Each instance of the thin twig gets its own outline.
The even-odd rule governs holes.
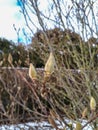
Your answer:
[[[98,118],[98,113],[88,121],[82,128],[82,129],[92,122]]]

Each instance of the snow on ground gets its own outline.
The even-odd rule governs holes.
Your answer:
[[[32,122],[22,124],[14,125],[4,125],[0,126],[0,130],[55,130],[55,129],[51,127],[51,126],[48,122],[44,121],[40,122],[34,122],[36,123]],[[88,126],[83,129],[84,130],[91,130],[93,129],[89,126]],[[83,121],[84,124],[87,122]],[[60,125],[59,128],[62,128]],[[57,122],[58,124],[60,123],[58,122]],[[72,123],[71,121],[70,123]],[[69,122],[69,121],[68,120],[68,122]],[[63,123],[63,125],[64,125],[64,124]],[[75,127],[75,124],[74,125]]]

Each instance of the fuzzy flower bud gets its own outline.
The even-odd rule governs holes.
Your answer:
[[[55,66],[55,59],[52,52],[51,52],[49,57],[45,65],[45,76],[49,76],[54,72]]]
[[[75,130],[82,130],[82,126],[80,122],[78,122],[77,121]]]
[[[96,102],[94,98],[95,97],[91,97],[90,102],[90,109],[93,111],[95,111],[96,107]]]
[[[29,72],[29,77],[32,79],[36,79],[37,77],[37,73],[35,69],[35,68],[32,63],[30,63]]]

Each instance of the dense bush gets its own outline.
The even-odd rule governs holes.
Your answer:
[[[56,62],[56,67],[54,71],[51,76],[46,79],[45,80],[43,68],[49,56],[49,46],[47,46],[45,39],[39,39],[39,34],[37,37],[38,32],[32,39],[32,44],[26,47],[21,44],[17,45],[9,43],[11,46],[7,46],[7,51],[5,47],[6,46],[2,46],[1,51],[1,61],[3,60],[2,69],[1,67],[0,73],[1,77],[0,80],[1,106],[2,106],[0,118],[1,118],[1,123],[13,123],[26,122],[32,120],[32,121],[37,120],[48,120],[53,127],[57,129],[58,125],[54,122],[57,120],[65,124],[65,126],[61,125],[63,129],[68,128],[71,130],[74,126],[66,122],[65,117],[70,120],[73,120],[73,122],[78,121],[80,122],[79,119],[84,119],[88,120],[87,124],[83,125],[82,129],[88,124],[97,118],[97,105],[95,110],[91,112],[90,105],[90,97],[92,96],[96,100],[96,104],[98,104],[98,100],[97,78],[98,80],[97,67],[98,62],[97,59],[97,51],[98,46],[93,45],[90,40],[85,43],[80,36],[75,33],[71,32],[66,34],[59,29],[52,29],[51,32],[50,42],[52,40],[54,41],[51,45]],[[32,81],[28,75],[28,69],[22,67],[28,67],[29,63],[33,63],[35,67],[42,67],[37,70],[37,79]],[[11,54],[12,58],[12,63],[8,61],[9,53]],[[3,68],[5,66],[12,66],[13,68]],[[59,32],[59,39],[61,40],[56,40],[57,35]],[[17,66],[22,68],[15,68]],[[53,34],[54,37],[52,37],[52,30]],[[97,121],[93,124],[96,125]],[[42,31],[40,35],[43,35]],[[76,43],[75,40],[75,35],[76,37]],[[87,111],[87,114],[84,112]]]

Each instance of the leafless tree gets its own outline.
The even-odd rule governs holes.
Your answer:
[[[76,32],[81,35],[83,39],[87,40],[89,38],[94,36],[97,37],[98,35],[98,21],[97,14],[98,10],[97,9],[97,5],[98,1],[96,0],[86,0],[88,1],[82,0],[68,0],[70,1],[62,0],[51,0],[47,1],[47,0],[42,1],[38,0],[18,0],[21,6],[21,11],[24,16],[26,23],[26,24],[30,30],[30,31],[34,33],[34,31],[32,31],[37,29],[40,30],[40,29],[44,31],[50,28],[59,27],[63,29],[69,29]]]

